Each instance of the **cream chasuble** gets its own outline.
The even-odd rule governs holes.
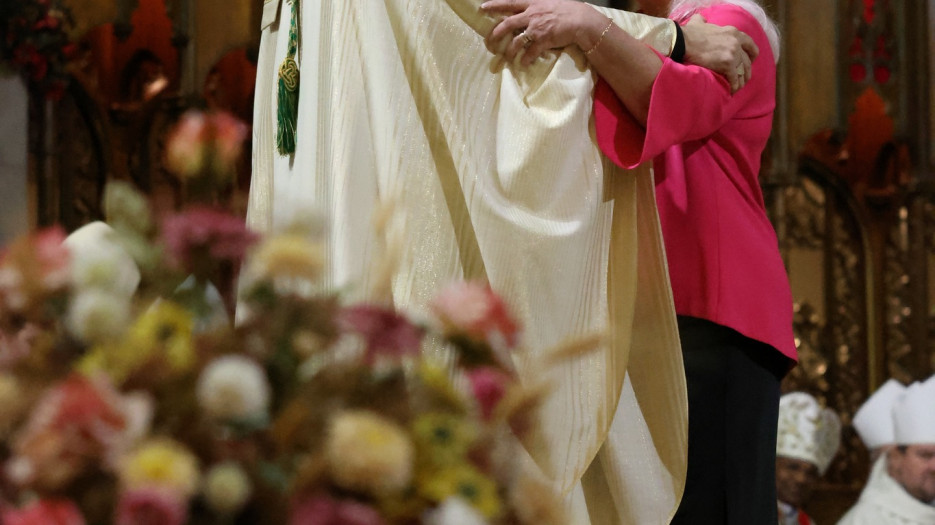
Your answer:
[[[393,201],[405,216],[405,252],[390,291],[394,304],[409,309],[422,309],[438,288],[454,278],[485,278],[508,301],[523,324],[525,353],[516,364],[522,377],[548,348],[567,338],[602,331],[613,334],[608,347],[554,371],[556,391],[543,409],[543,435],[528,451],[575,510],[575,523],[650,525],[669,522],[683,489],[687,446],[687,405],[678,336],[649,170],[623,171],[602,157],[594,141],[591,118],[594,77],[577,48],[557,53],[525,69],[506,64],[485,49],[483,39],[495,22],[478,11],[481,0],[310,0],[300,4],[300,40],[296,59],[301,70],[295,155],[284,158],[276,152],[277,71],[287,52],[290,3],[268,0],[264,7],[254,123],[254,167],[247,222],[260,232],[275,228],[298,210],[316,209],[328,215],[330,244],[326,287],[351,285],[360,299],[375,294],[368,270],[379,243],[372,224],[372,212],[382,201]],[[675,37],[672,22],[601,8],[625,30],[667,53]]]

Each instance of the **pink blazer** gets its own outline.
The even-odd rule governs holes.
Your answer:
[[[629,113],[603,79],[596,86],[594,112],[598,144],[605,155],[622,167],[633,167],[652,158],[656,180],[656,194],[677,313],[707,319],[735,330],[748,337],[769,344],[788,357],[797,359],[792,329],[792,296],[774,230],[768,219],[758,178],[761,156],[770,133],[775,102],[775,62],[764,30],[749,13],[735,5],[721,4],[699,11],[710,23],[735,26],[752,37],[761,51],[754,61],[751,80],[732,97],[727,81],[719,75],[697,66],[679,64],[663,57],[663,66],[654,83],[645,130]]]

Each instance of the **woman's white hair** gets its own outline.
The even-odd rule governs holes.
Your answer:
[[[700,9],[717,4],[732,4],[747,10],[759,23],[765,32],[774,55],[774,60],[778,61],[780,53],[780,40],[779,31],[776,25],[756,0],[672,0],[670,4],[670,17],[677,19],[690,16]]]

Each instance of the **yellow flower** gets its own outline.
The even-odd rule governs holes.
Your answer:
[[[103,372],[116,384],[120,384],[124,381],[135,371],[143,366],[148,356],[140,352],[128,351],[124,345],[113,343],[103,343],[94,347],[80,359],[76,365],[77,371],[89,377],[93,377],[96,373]]]
[[[188,497],[193,495],[198,491],[200,477],[197,459],[191,452],[182,445],[169,439],[157,438],[145,442],[121,463],[120,478],[124,488],[129,490],[145,487],[156,487],[170,489]]]
[[[448,372],[440,366],[428,362],[422,361],[417,370],[417,376],[421,383],[428,391],[428,396],[458,411],[464,412],[466,409],[463,396],[456,390],[451,381]]]
[[[137,319],[121,342],[100,344],[92,348],[76,365],[77,371],[90,376],[98,372],[104,372],[118,385],[155,359],[162,359],[172,372],[183,372],[188,370],[194,365],[195,357],[191,342],[193,325],[191,317],[187,311],[168,301],[160,301]]]
[[[468,451],[477,437],[477,432],[473,425],[456,415],[442,412],[434,412],[420,415],[413,424],[413,436],[420,460],[435,468],[459,464],[463,461]]]
[[[182,372],[190,369],[195,360],[192,344],[193,321],[191,315],[183,308],[169,301],[159,301],[141,316],[131,328],[128,337],[129,350],[148,357],[161,355],[173,371]]]
[[[497,486],[493,481],[467,462],[462,464],[433,472],[426,471],[420,475],[417,481],[420,493],[429,500],[440,503],[453,496],[459,497],[468,503],[488,519],[497,517],[501,512],[502,505]]]
[[[404,430],[391,421],[371,412],[361,410],[341,412],[333,418],[329,427],[326,451],[334,481],[344,488],[366,491],[376,494],[399,491],[407,487],[412,479],[413,461],[413,445]]]
[[[203,492],[206,501],[212,509],[222,514],[230,514],[240,510],[248,500],[252,491],[252,485],[247,475],[237,463],[229,462],[214,466],[206,475]]]
[[[315,281],[320,276],[324,263],[324,255],[322,246],[318,243],[308,240],[306,236],[294,234],[283,234],[268,239],[260,246],[255,254],[252,263],[253,269],[258,279],[293,278]]]

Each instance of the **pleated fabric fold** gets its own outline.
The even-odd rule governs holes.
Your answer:
[[[255,105],[253,167],[248,223],[258,231],[268,231],[291,220],[295,213],[313,209],[328,217],[329,257],[324,286],[345,287],[358,299],[388,299],[403,309],[422,310],[438,288],[453,279],[485,279],[508,301],[524,325],[524,351],[515,362],[522,378],[539,372],[543,353],[567,338],[601,331],[611,335],[607,347],[552,371],[555,392],[544,405],[541,439],[527,445],[536,465],[579,512],[574,522],[637,524],[666,523],[676,507],[684,485],[687,439],[687,401],[674,314],[654,197],[652,176],[648,168],[624,172],[602,157],[595,143],[591,113],[595,77],[578,49],[556,52],[524,70],[488,53],[482,39],[496,22],[479,11],[480,0],[324,0],[300,3],[301,43],[297,56],[301,73],[295,155],[281,157],[276,151],[276,74],[287,51],[288,25],[278,0],[265,2]],[[391,201],[404,217],[405,251],[387,298],[381,296],[369,268],[382,243],[371,221],[374,208]],[[672,22],[603,9],[622,28],[667,53],[675,36]]]

